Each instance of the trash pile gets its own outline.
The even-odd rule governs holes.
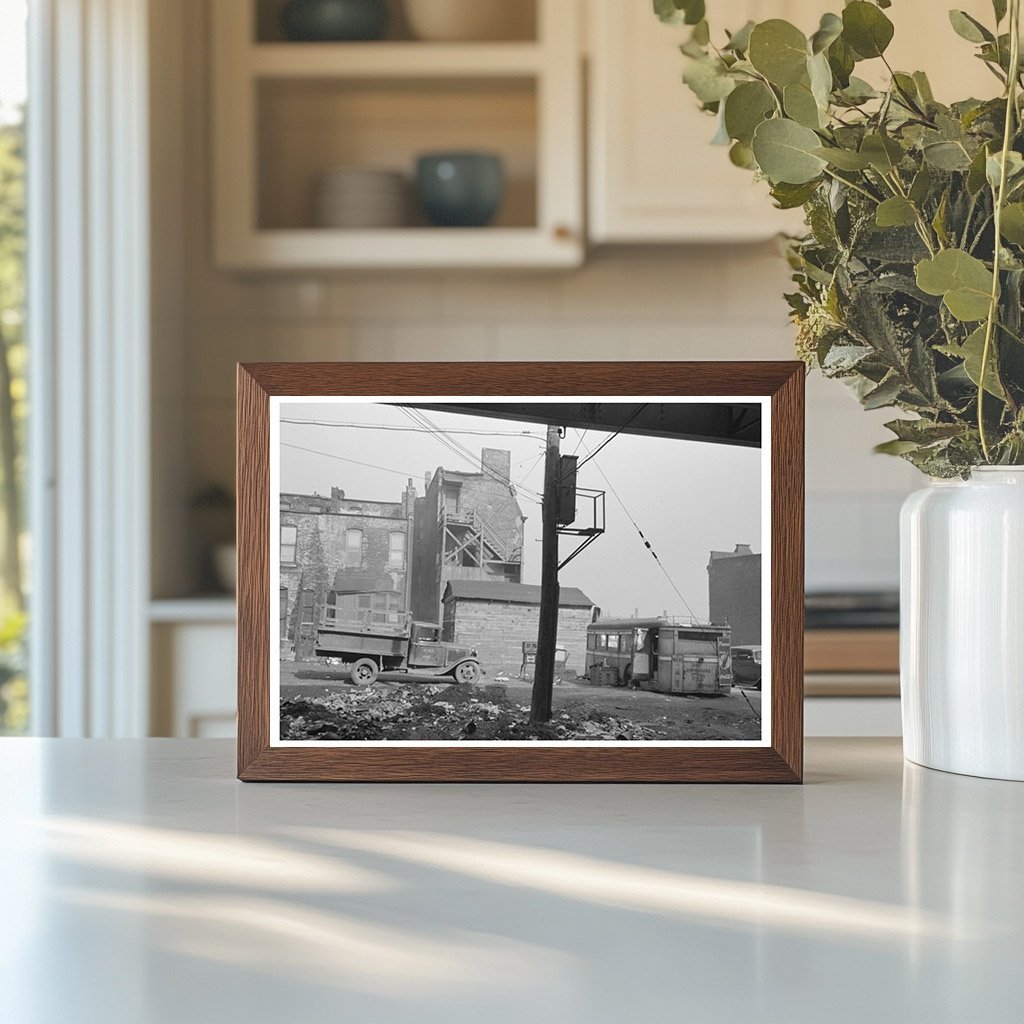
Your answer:
[[[412,685],[378,682],[365,687],[353,687],[314,696],[281,700],[281,738],[287,740],[382,740],[393,739],[456,740],[642,740],[659,738],[657,731],[593,708],[571,707],[557,712],[549,723],[530,723],[530,705],[511,700],[504,686]]]

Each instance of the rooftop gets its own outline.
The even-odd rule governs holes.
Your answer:
[[[451,580],[447,585],[443,600],[454,599],[465,599],[517,604],[540,605],[541,589],[539,585],[522,584],[499,581]],[[559,605],[564,608],[568,607],[591,608],[595,603],[579,589],[572,587],[561,587]]]

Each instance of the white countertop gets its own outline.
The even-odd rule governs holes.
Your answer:
[[[132,741],[0,740],[0,986],[5,1024],[144,1024],[226,1022],[470,1022],[694,1022],[928,1022],[1015,1022],[1024,1017],[1024,785],[945,775],[902,763],[897,740],[810,740],[805,787],[649,786],[244,785],[234,782],[234,745],[223,741]]]

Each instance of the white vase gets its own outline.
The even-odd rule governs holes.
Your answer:
[[[922,766],[963,774],[1024,781],[1024,467],[983,467],[975,470],[970,480],[938,481],[908,497],[901,514],[901,611],[900,652],[904,755]]]

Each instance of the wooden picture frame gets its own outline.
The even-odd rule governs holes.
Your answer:
[[[795,783],[802,781],[803,728],[804,368],[799,362],[508,363],[301,363],[239,364],[237,373],[238,606],[238,778],[244,781],[678,782]],[[459,743],[454,745],[284,746],[271,744],[271,558],[278,555],[271,543],[271,463],[271,399],[368,396],[393,405],[408,403],[476,398],[552,400],[550,396],[628,401],[655,395],[667,406],[672,400],[759,398],[770,420],[765,465],[770,467],[770,547],[770,635],[770,731],[757,746],[583,744],[575,746]]]

